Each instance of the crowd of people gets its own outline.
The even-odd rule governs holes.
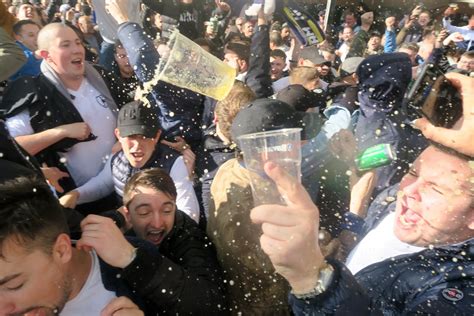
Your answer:
[[[0,315],[159,315],[163,314],[250,315],[474,315],[474,33],[474,11],[464,3],[428,8],[421,4],[408,8],[371,8],[361,4],[335,5],[327,15],[325,1],[119,0],[2,0],[0,11]],[[235,83],[222,101],[156,79],[158,65],[164,62],[176,30],[235,70]],[[275,183],[287,204],[256,204],[252,191],[250,170],[246,167],[238,140],[242,135],[288,128],[301,128],[301,183],[286,173],[285,169],[269,159],[265,164],[265,177]],[[357,162],[360,154],[377,145],[387,146],[393,154],[382,166],[362,170]],[[304,12],[325,36],[318,44],[300,42],[307,34],[285,12]]]

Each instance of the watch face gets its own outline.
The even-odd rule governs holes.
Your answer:
[[[314,289],[307,293],[299,294],[293,294],[297,299],[306,300],[313,298],[322,293],[328,288],[332,281],[333,276],[334,272],[334,267],[333,269],[332,265],[326,263],[325,267],[319,271],[319,278],[316,285]]]

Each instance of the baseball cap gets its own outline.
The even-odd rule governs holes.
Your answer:
[[[326,61],[322,55],[320,55],[318,48],[315,46],[310,46],[303,48],[303,49],[300,53],[299,57],[305,60],[309,60],[311,62],[316,65],[322,65],[320,64],[331,63],[327,61]]]
[[[139,101],[133,101],[123,106],[119,111],[117,127],[121,137],[127,137],[133,135],[142,135],[148,138],[154,138],[161,127],[158,117],[158,110],[154,107],[145,105]]]
[[[288,104],[298,111],[302,111],[303,112],[310,108],[319,107],[324,108],[326,104],[326,97],[324,93],[317,93],[308,90],[299,84],[294,84],[288,86],[277,93],[276,99],[284,102]]]
[[[342,64],[340,70],[340,77],[345,77],[351,75],[356,72],[357,69],[364,59],[363,57],[349,57],[351,58],[346,58],[344,62]]]
[[[243,135],[267,131],[289,128],[302,128],[301,139],[306,140],[315,137],[319,131],[322,124],[321,116],[317,113],[309,113],[296,111],[293,107],[284,102],[273,99],[267,99],[263,98],[254,101],[238,112],[232,123],[231,130],[232,139],[236,141],[238,137]]]

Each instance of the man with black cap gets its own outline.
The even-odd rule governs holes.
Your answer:
[[[331,62],[324,59],[324,58],[319,52],[318,48],[315,45],[306,47],[300,52],[299,57],[297,64],[299,66],[313,67],[317,69],[319,73],[320,79],[320,86],[323,90],[327,90],[328,84],[334,81],[334,76],[332,72],[331,66]],[[290,85],[289,77],[284,77],[273,83],[273,91],[278,92],[289,85]]]
[[[258,236],[261,230],[258,226],[251,224],[249,214],[254,205],[250,184],[250,176],[240,157],[228,160],[219,168],[211,186],[212,201],[210,206],[207,229],[209,235],[216,247],[219,260],[223,270],[227,272],[226,278],[234,283],[228,283],[229,302],[232,313],[278,315],[290,315],[286,301],[288,288],[286,282],[274,272],[269,260],[262,251],[259,245]],[[239,112],[233,120],[231,128],[231,137],[235,142],[238,136],[252,133],[289,128],[302,128],[302,140],[313,138],[316,134],[320,123],[312,113],[299,112],[284,102],[272,99],[257,99]]]
[[[140,170],[157,167],[164,169],[172,178],[177,188],[177,206],[197,222],[199,218],[199,208],[192,182],[189,178],[183,158],[179,153],[158,143],[161,133],[161,127],[159,123],[157,109],[145,105],[138,100],[125,105],[120,111],[115,134],[122,146],[122,150],[113,155],[99,174],[83,185],[65,195],[61,200],[63,204],[72,207],[77,203],[80,204],[96,200],[115,191],[121,198],[125,185],[130,177]]]

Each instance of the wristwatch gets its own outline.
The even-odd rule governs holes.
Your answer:
[[[334,268],[330,264],[326,263],[326,264],[319,272],[319,277],[315,287],[309,292],[308,293],[296,294],[292,292],[292,293],[297,299],[304,300],[308,300],[313,298],[321,294],[326,291],[327,287],[328,288],[332,281],[334,272]]]

